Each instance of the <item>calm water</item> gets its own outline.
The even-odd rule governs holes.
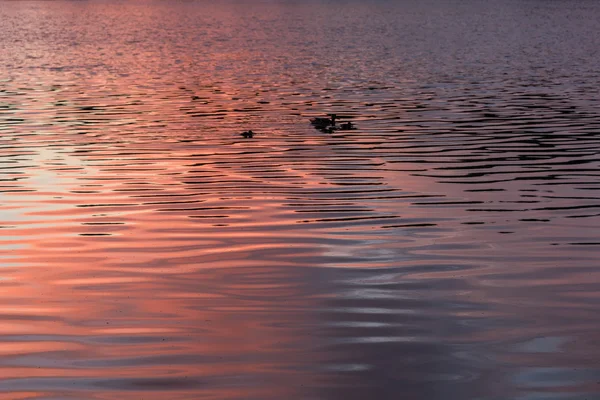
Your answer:
[[[593,1],[480,0],[330,1],[2,1],[0,5],[0,399],[275,399],[538,400],[600,399],[600,143],[600,3]],[[325,134],[310,127],[309,118],[332,112],[351,118],[359,129]],[[258,132],[253,140],[238,136],[246,128]]]

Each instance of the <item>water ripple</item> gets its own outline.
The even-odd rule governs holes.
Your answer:
[[[600,171],[596,14],[596,4],[563,2],[522,4],[507,0],[491,6],[470,1],[430,5],[413,2],[272,4],[210,3],[8,2],[2,7],[0,104],[0,305],[0,397],[14,399],[107,398],[320,399],[408,398],[413,399],[580,399],[597,397],[597,325]],[[357,128],[326,133],[314,129],[309,119],[334,113]],[[239,135],[250,128],[256,133],[251,139]]]

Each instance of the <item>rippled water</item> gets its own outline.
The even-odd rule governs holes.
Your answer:
[[[326,399],[579,400],[600,398],[599,246],[600,198],[599,28],[600,4],[590,1],[319,1],[129,2],[8,1],[0,3],[0,290],[0,399]],[[357,130],[323,133],[310,126],[309,118],[334,112],[355,123]],[[252,140],[238,135],[248,128],[257,133]]]

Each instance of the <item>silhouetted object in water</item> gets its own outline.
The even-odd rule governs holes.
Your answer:
[[[328,115],[332,118],[316,117],[310,120],[311,124],[316,128],[318,129],[322,129],[327,128],[331,126],[333,127],[335,126],[336,114],[330,114]]]
[[[201,98],[198,96],[192,96],[192,100],[198,100]]]
[[[254,134],[252,130],[247,130],[249,131],[246,131],[242,133],[241,134],[242,137],[247,138],[252,138]]]
[[[340,129],[343,130],[351,130],[356,129],[353,123],[349,121],[344,123],[343,122],[340,126]]]
[[[336,119],[339,117],[335,114],[329,114],[330,118],[316,117],[310,120],[310,121],[314,128],[319,130],[324,133],[332,133],[337,130],[352,130],[356,129],[355,125],[350,121],[342,123],[342,124],[336,126]]]

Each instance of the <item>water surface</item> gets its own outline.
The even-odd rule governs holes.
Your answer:
[[[600,199],[598,28],[600,5],[590,1],[306,1],[224,1],[220,2],[100,1],[21,1],[0,3],[0,286],[0,399],[334,399],[578,400],[600,398],[598,291]],[[334,112],[355,123],[359,129],[326,134],[312,128],[308,119]],[[249,128],[258,134],[249,141],[238,135]]]

